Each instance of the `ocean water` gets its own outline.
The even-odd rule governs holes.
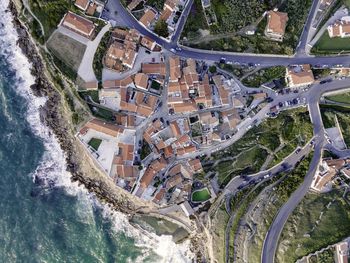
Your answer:
[[[29,88],[35,79],[30,74],[30,65],[16,45],[17,35],[11,23],[11,14],[6,11],[9,0],[1,0],[0,5],[0,262],[175,262],[191,262],[192,256],[188,250],[188,243],[177,245],[173,242],[170,236],[158,236],[151,232],[146,234],[130,225],[123,214],[112,211],[105,206],[100,205],[94,196],[90,194],[83,188],[71,183],[69,175],[65,170],[64,154],[61,150],[55,138],[50,132],[40,121],[38,108],[45,103],[45,98],[35,98]]]

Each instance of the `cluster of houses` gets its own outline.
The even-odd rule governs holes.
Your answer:
[[[350,159],[329,159],[327,158],[322,160],[318,167],[318,171],[316,172],[311,185],[311,189],[317,192],[326,192],[331,190],[332,188],[332,183],[334,178],[340,173],[344,175],[346,177],[350,179]]]
[[[188,0],[166,0],[162,10],[158,10],[155,8],[147,5],[147,0],[132,0],[127,7],[129,11],[135,10],[140,4],[144,3],[144,12],[139,20],[141,24],[142,24],[147,28],[153,30],[156,22],[162,20],[167,24],[169,34],[171,35],[175,30],[176,26],[181,14],[181,12],[187,1]]]

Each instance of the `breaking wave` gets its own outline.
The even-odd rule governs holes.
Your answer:
[[[17,93],[21,96],[25,98],[28,103],[27,108],[27,114],[25,117],[34,133],[42,139],[45,149],[41,162],[36,169],[31,175],[34,182],[40,181],[40,186],[45,190],[44,193],[50,193],[50,189],[58,187],[64,189],[67,194],[75,196],[79,200],[86,215],[92,214],[95,209],[100,209],[105,219],[110,220],[116,232],[122,232],[126,235],[135,239],[136,246],[142,249],[142,256],[137,259],[137,262],[144,262],[152,253],[158,256],[155,262],[166,263],[173,263],[192,262],[193,256],[188,249],[190,243],[186,242],[179,245],[175,244],[172,240],[171,236],[158,236],[152,233],[145,233],[129,223],[126,215],[113,211],[106,205],[101,205],[95,197],[91,194],[82,186],[78,186],[78,183],[72,183],[70,179],[70,174],[66,171],[65,154],[61,149],[58,141],[47,126],[41,123],[39,109],[46,103],[46,98],[36,97],[30,89],[35,80],[30,71],[31,65],[16,43],[18,36],[13,24],[8,22],[13,20],[10,12],[7,8],[9,3],[8,0],[2,0],[0,4],[0,54],[6,57],[11,66],[16,73],[16,78],[17,82],[14,85]],[[6,108],[2,109],[6,114]],[[4,99],[1,94],[0,98]]]

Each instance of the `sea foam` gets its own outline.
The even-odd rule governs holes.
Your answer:
[[[189,250],[189,241],[179,244],[175,244],[172,240],[171,236],[157,236],[156,234],[143,231],[131,225],[125,215],[119,212],[114,211],[106,205],[102,205],[99,201],[82,186],[71,182],[70,175],[66,170],[65,155],[61,149],[57,140],[48,127],[43,124],[40,119],[39,108],[45,105],[46,98],[40,97],[36,97],[29,87],[35,82],[35,78],[31,74],[31,65],[16,43],[18,36],[13,24],[7,21],[12,21],[12,16],[8,9],[9,0],[2,0],[0,4],[0,53],[6,57],[16,74],[17,83],[15,83],[17,93],[26,99],[28,103],[26,119],[35,134],[43,140],[45,151],[41,161],[37,168],[31,175],[34,179],[39,177],[45,188],[56,187],[63,188],[67,194],[77,197],[84,209],[84,213],[91,215],[96,208],[101,209],[104,217],[112,222],[113,227],[116,232],[122,232],[128,236],[134,238],[137,246],[143,250],[144,254],[135,261],[139,262],[143,262],[152,252],[158,255],[158,262],[163,263],[173,263],[192,262],[193,255]]]

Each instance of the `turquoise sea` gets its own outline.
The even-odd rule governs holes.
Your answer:
[[[68,174],[65,170],[64,156],[51,132],[40,122],[38,108],[46,102],[44,98],[35,98],[31,93],[29,87],[33,82],[33,78],[29,72],[30,65],[19,49],[15,46],[17,36],[12,26],[10,13],[6,12],[7,1],[2,0],[0,4],[0,262],[189,262],[186,256],[186,244],[180,245],[175,245],[170,236],[157,236],[153,233],[145,233],[130,225],[123,214],[113,212],[99,204],[86,190],[71,183]]]

